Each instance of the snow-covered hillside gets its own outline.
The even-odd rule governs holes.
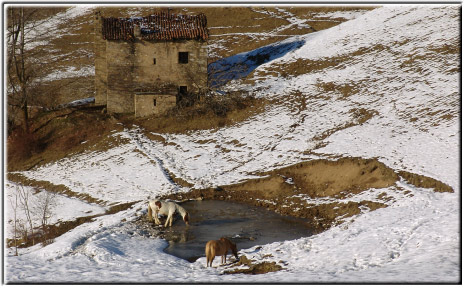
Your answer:
[[[98,211],[116,203],[138,202],[130,209],[111,215],[101,216],[62,235],[45,248],[38,245],[20,251],[20,256],[13,256],[13,249],[6,250],[6,282],[152,282],[156,283],[187,282],[310,282],[460,282],[460,169],[459,76],[460,6],[391,5],[375,9],[333,28],[310,34],[296,37],[224,60],[232,64],[258,54],[267,54],[266,62],[258,63],[246,79],[233,79],[227,89],[249,90],[253,96],[275,100],[265,111],[233,126],[184,134],[155,134],[150,138],[137,126],[114,134],[122,144],[106,151],[87,152],[27,171],[17,173],[31,179],[65,186],[74,192],[89,195],[101,201],[98,205],[80,204],[76,199],[68,199],[78,211]],[[167,244],[165,240],[146,236],[131,221],[144,214],[147,198],[189,190],[173,183],[169,174],[193,184],[194,188],[216,187],[258,177],[258,173],[313,159],[337,159],[343,156],[375,158],[394,169],[412,172],[434,178],[453,187],[454,193],[440,193],[410,185],[402,179],[394,186],[382,190],[391,198],[387,207],[354,216],[346,222],[317,235],[239,251],[252,260],[276,261],[285,269],[264,275],[222,274],[224,267],[205,268],[205,257],[191,263],[162,252]],[[376,199],[381,189],[370,189],[354,197],[369,200]],[[15,191],[16,184],[8,182],[6,190],[9,199]],[[62,211],[63,219],[75,217]],[[11,236],[10,226],[5,227],[7,235]],[[11,208],[7,213],[7,220],[11,219]]]

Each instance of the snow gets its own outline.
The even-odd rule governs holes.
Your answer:
[[[443,194],[411,187],[413,196],[398,199],[394,205],[358,216],[352,223],[334,228],[315,236],[265,245],[259,251],[255,247],[239,251],[241,255],[246,255],[249,259],[275,261],[286,260],[286,270],[262,275],[219,275],[223,270],[214,264],[213,268],[205,268],[205,257],[191,263],[162,252],[167,245],[163,240],[144,236],[130,223],[120,223],[121,218],[132,219],[137,208],[109,217],[99,217],[92,223],[87,223],[56,239],[54,243],[43,248],[32,248],[31,252],[8,258],[7,273],[9,281],[22,282],[119,282],[176,282],[180,283],[215,282],[274,282],[310,283],[332,282],[457,282],[459,275],[459,234],[451,234],[459,229],[459,202],[457,194]],[[444,206],[434,206],[441,201]]]
[[[78,69],[74,67],[69,67],[66,69],[62,71],[55,71],[42,78],[41,81],[51,81],[59,79],[78,77],[93,76],[95,73],[95,67],[93,66],[84,66]]]
[[[61,161],[45,165],[36,170],[23,172],[21,173],[28,178],[45,180],[57,184],[63,184],[74,192],[82,194],[87,194],[107,204],[122,203],[144,200],[153,197],[171,193],[178,190],[177,186],[171,182],[165,172],[156,165],[157,161],[148,157],[141,152],[137,140],[129,140],[128,143],[117,146],[106,151],[96,151],[80,155],[75,158],[68,158]],[[115,133],[114,138],[128,138],[129,132]],[[51,170],[55,173],[50,174]]]
[[[362,10],[350,10],[348,11],[330,11],[323,13],[318,13],[313,15],[313,21],[317,21],[314,18],[335,19],[344,18],[342,19],[352,20],[366,13],[368,11]]]
[[[75,198],[71,198],[56,194],[53,200],[55,207],[54,214],[50,215],[49,223],[54,224],[58,222],[61,222],[73,220],[79,217],[96,215],[105,213],[105,208],[95,204],[90,204]],[[21,187],[14,183],[7,181],[5,185],[6,189],[8,202],[5,202],[8,214],[6,218],[8,220],[14,220],[15,196],[18,193],[18,200],[16,212],[18,220],[23,223],[27,222],[26,214],[21,205],[20,206],[22,200],[19,196],[19,191],[22,190],[29,195],[29,205],[32,213],[38,209],[37,204],[40,200],[45,198],[46,191],[42,190],[36,193],[34,189],[30,187]],[[37,228],[40,224],[38,219],[33,219],[33,226]],[[6,235],[9,239],[13,237],[14,231],[9,230]]]
[[[358,216],[351,224],[333,228],[317,236],[291,241],[266,245],[258,255],[253,249],[249,255],[247,250],[240,251],[250,258],[270,253],[274,255],[273,260],[287,260],[290,279],[281,279],[296,282],[402,282],[456,282],[458,277],[459,251],[459,236],[452,236],[451,232],[459,229],[459,204],[458,195],[450,194],[440,194],[411,187],[413,196],[399,199],[391,206]],[[431,262],[436,259],[445,276],[427,268],[426,263]],[[432,204],[439,201],[448,203],[451,208],[433,208]],[[266,276],[269,281],[280,273],[273,273]],[[280,282],[280,278],[274,281]]]
[[[348,16],[351,20],[327,30],[286,40],[268,47],[274,57],[250,70],[257,84],[247,87],[239,79],[228,85],[232,89],[247,89],[256,96],[280,101],[280,105],[270,106],[262,113],[235,125],[214,130],[196,131],[185,134],[155,134],[160,141],[149,139],[139,126],[123,130],[111,136],[120,144],[105,151],[88,151],[29,171],[17,172],[29,178],[64,185],[74,192],[87,194],[103,202],[103,208],[118,203],[137,202],[133,207],[115,214],[95,217],[94,221],[83,224],[56,238],[52,244],[44,247],[40,245],[19,250],[19,256],[13,256],[13,248],[6,249],[6,282],[40,282],[195,283],[202,282],[225,283],[255,282],[266,283],[348,283],[387,282],[456,283],[461,280],[460,229],[460,173],[459,74],[450,70],[459,66],[459,59],[444,56],[430,57],[433,48],[448,44],[459,43],[459,6],[417,5],[388,5],[360,15]],[[258,261],[274,261],[282,265],[286,270],[261,275],[223,274],[224,267],[205,268],[205,257],[191,263],[162,252],[167,245],[163,239],[147,236],[130,221],[145,213],[146,199],[188,189],[174,185],[168,172],[200,188],[220,186],[258,177],[257,173],[312,159],[325,158],[334,159],[342,156],[375,158],[396,170],[405,170],[435,178],[453,187],[454,193],[441,193],[412,186],[402,179],[394,187],[368,190],[343,201],[373,200],[383,192],[388,195],[387,207],[361,213],[318,235],[241,250],[239,254]],[[291,77],[270,76],[259,77],[259,73],[301,59],[320,60],[351,55],[343,64]],[[89,211],[90,216],[102,211],[102,207],[63,197],[63,208],[74,207],[56,212],[64,219],[72,219]],[[363,89],[348,97],[320,90],[318,83],[346,84],[352,81],[359,82]],[[352,111],[355,107],[378,112],[361,124],[355,121]],[[231,65],[264,50],[259,50],[227,59]],[[305,199],[310,205],[336,201],[331,198],[313,199],[295,196]],[[297,105],[293,91],[301,91],[305,97],[303,107]],[[358,55],[358,51],[379,45],[390,47]],[[414,55],[420,58],[410,67],[401,67],[402,63]],[[8,196],[15,192],[16,184],[7,183]],[[273,51],[274,47],[286,47],[286,51]],[[7,207],[6,217],[10,220],[12,211]],[[300,45],[282,46],[298,40]],[[439,117],[449,112],[454,117]]]
[[[59,13],[52,17],[47,19],[47,21],[40,21],[37,23],[32,23],[31,26],[26,28],[29,32],[27,34],[28,39],[26,47],[28,50],[36,47],[40,45],[45,45],[54,38],[58,38],[67,33],[67,29],[58,29],[62,25],[66,25],[69,20],[91,13],[95,7],[91,5],[79,5],[68,8],[66,11]]]
[[[65,107],[74,107],[86,105],[90,104],[95,102],[95,98],[93,97],[89,97],[87,98],[81,99],[70,102],[64,105],[61,106]]]

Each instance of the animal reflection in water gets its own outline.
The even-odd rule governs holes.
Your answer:
[[[175,213],[179,213],[182,217],[184,222],[189,226],[189,214],[184,208],[177,204],[173,202],[169,202],[161,201],[156,199],[149,201],[148,210],[148,217],[151,222],[153,218],[156,225],[160,225],[161,223],[158,217],[158,214],[168,216],[164,226],[167,227],[167,225],[172,226],[173,216]]]
[[[205,254],[206,254],[207,262],[207,267],[209,267],[209,263],[210,263],[210,267],[212,267],[212,263],[216,255],[217,256],[221,256],[221,264],[225,264],[226,262],[226,258],[227,254],[230,249],[236,258],[237,260],[238,258],[237,249],[236,244],[233,243],[229,240],[223,237],[219,239],[221,240],[211,240],[206,243]]]

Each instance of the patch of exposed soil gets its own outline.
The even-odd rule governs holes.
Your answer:
[[[405,171],[400,171],[398,174],[409,183],[417,187],[426,188],[432,188],[434,191],[439,192],[448,192],[453,193],[453,188],[439,181],[429,177]]]
[[[376,200],[365,200],[357,202],[345,200],[346,198],[372,188],[380,189],[395,186],[400,177],[395,171],[375,159],[343,158],[335,161],[325,160],[315,160],[301,163],[272,171],[259,174],[260,178],[248,180],[242,183],[222,187],[206,189],[196,189],[181,195],[171,195],[166,198],[177,200],[188,199],[202,199],[225,200],[250,204],[266,208],[281,214],[291,216],[308,219],[316,232],[321,232],[333,226],[342,223],[347,218],[359,214],[363,211],[370,211],[387,206],[387,200],[386,193],[382,191]],[[418,183],[422,182],[425,187],[437,188],[441,191],[450,191],[451,188],[440,182],[432,179],[410,173],[403,172],[399,174],[414,176],[408,181]],[[317,200],[326,198],[326,202],[317,202],[310,205],[306,199]]]
[[[281,214],[309,219],[317,232],[323,231],[340,222],[341,218],[348,217],[361,213],[362,208],[372,210],[386,206],[383,196],[379,201],[370,201],[354,202],[342,201],[349,195],[357,194],[370,188],[383,188],[393,186],[399,178],[394,171],[375,159],[367,160],[356,158],[344,158],[336,161],[322,160],[310,161],[264,173],[259,174],[259,178],[246,181],[242,183],[218,188],[195,190],[183,195],[171,195],[166,198],[179,199],[183,198],[225,200],[246,203],[267,208]],[[318,199],[327,197],[335,198],[335,202],[327,202],[317,205],[310,205],[304,198]]]
[[[224,274],[239,274],[239,273],[255,275],[258,274],[263,274],[271,272],[275,272],[284,269],[274,261],[270,262],[266,261],[257,263],[252,263],[254,262],[246,257],[247,256],[242,255],[237,263],[231,266],[235,269],[231,270],[229,269],[224,271]],[[247,266],[249,268],[235,268],[243,265]]]

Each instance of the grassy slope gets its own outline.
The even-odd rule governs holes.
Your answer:
[[[185,111],[177,111],[175,116],[170,115],[162,118],[152,118],[135,120],[127,116],[114,117],[110,118],[95,111],[80,111],[72,110],[38,114],[33,120],[34,136],[20,136],[19,140],[9,138],[7,146],[8,150],[8,171],[24,170],[63,158],[71,153],[80,152],[89,147],[90,143],[96,144],[106,135],[115,128],[115,122],[119,121],[128,124],[134,121],[152,131],[181,133],[190,130],[205,129],[225,126],[245,119],[264,110],[267,103],[263,101],[249,100],[239,105],[232,105],[226,115],[219,116],[212,112],[212,108],[199,107]],[[342,18],[328,18],[322,13],[340,11],[368,9],[373,8],[349,7],[191,7],[184,8],[176,7],[172,10],[176,13],[197,13],[202,12],[206,14],[210,33],[209,46],[210,61],[248,51],[283,39],[291,35],[300,35],[332,27],[346,20]],[[64,8],[45,8],[39,8],[38,19],[43,20],[49,18],[55,24],[48,34],[41,36],[46,42],[36,48],[48,51],[48,68],[52,71],[76,71],[88,67],[93,67],[93,10],[66,21],[62,17],[68,11]],[[43,82],[39,89],[51,106],[93,96],[94,82],[92,75],[78,75],[62,78],[58,76]],[[155,10],[166,8],[142,7],[100,7],[104,16],[124,17],[150,14]],[[292,17],[303,19],[306,25],[296,26],[286,19]],[[174,118],[185,120],[174,125]]]
[[[98,112],[85,112],[75,111],[66,116],[61,115],[49,121],[42,121],[48,124],[42,128],[47,146],[41,153],[34,156],[36,158],[41,155],[40,161],[32,164],[41,164],[64,157],[67,153],[79,152],[86,148],[95,149],[104,149],[108,146],[107,139],[102,137],[117,128],[116,123],[123,122],[126,126],[130,126],[134,120],[130,116],[124,116],[117,119],[103,115]],[[283,76],[297,76],[308,73],[314,73],[339,66],[351,61],[353,58],[373,51],[357,51],[347,55],[319,60],[299,59],[295,62],[290,62],[282,66],[275,66],[267,71],[258,71],[265,77],[271,74]],[[236,119],[230,115],[213,120],[211,114],[201,115],[190,120],[196,119],[183,125],[173,126],[173,121],[170,117],[160,124],[160,119],[139,120],[136,122],[152,131],[182,133],[192,129],[202,129],[222,126],[229,122],[240,121],[248,117],[248,112],[236,111],[232,114],[243,114]],[[250,35],[232,36],[231,42],[223,42],[218,46],[212,45],[213,51],[217,53],[235,53],[253,49],[266,43],[280,40],[276,33],[270,33],[269,38],[257,40],[252,39]],[[345,99],[363,89],[351,83],[345,83],[323,82],[317,86],[324,94],[338,93]],[[259,185],[254,181],[239,187],[226,188],[232,191],[250,190],[249,186],[255,189],[259,188],[272,187],[272,195],[276,193],[276,188],[285,185],[281,177],[272,177],[263,182],[267,186]],[[305,106],[305,96],[296,91],[297,95],[285,98],[286,102],[278,102],[274,105],[290,105],[294,107]],[[353,112],[356,125],[364,123],[374,116],[374,112],[361,109]],[[232,27],[211,29],[218,30],[218,34],[231,33],[249,28],[258,30],[257,26],[249,24],[236,30]],[[445,56],[458,53],[457,47],[443,46],[443,48],[432,48],[437,52]],[[260,112],[264,103],[250,103],[251,115]],[[346,126],[335,128],[322,134],[322,140]],[[289,168],[290,172],[286,173],[293,175],[293,179],[300,176],[302,171]],[[31,165],[31,158],[26,163],[16,162],[17,168],[22,169]],[[334,214],[335,208],[340,204],[333,204],[330,208],[321,214]],[[226,18],[220,14],[216,22],[214,27],[222,27],[222,20]],[[315,181],[311,180],[309,185],[303,180],[302,189],[306,189],[310,186],[316,186]],[[241,7],[241,15],[249,13],[262,13]],[[353,208],[345,208],[346,211],[353,210],[352,214],[357,214],[359,204],[355,204]],[[448,119],[449,112],[439,113],[441,119]],[[381,51],[388,50],[388,47],[374,47],[375,51]],[[269,23],[268,32],[277,28]],[[415,115],[426,116],[420,111],[415,111]],[[284,172],[277,171],[268,173],[274,175]],[[241,41],[237,41],[235,37],[244,37]],[[299,10],[302,15],[307,15],[305,11]],[[300,34],[301,30],[296,28],[296,34]],[[413,176],[408,174],[404,178],[408,179]],[[415,177],[412,183],[419,182]],[[226,46],[232,49],[220,49]],[[257,77],[249,80],[258,81]],[[420,183],[427,179],[420,178]],[[258,21],[264,21],[259,16]],[[297,191],[290,191],[291,195]],[[246,43],[241,46],[237,43]],[[211,11],[212,15],[218,15]],[[289,30],[283,30],[289,34]],[[413,123],[418,119],[412,119]],[[326,178],[325,183],[330,182]],[[264,190],[266,194],[271,193]],[[224,39],[229,39],[227,35]]]

